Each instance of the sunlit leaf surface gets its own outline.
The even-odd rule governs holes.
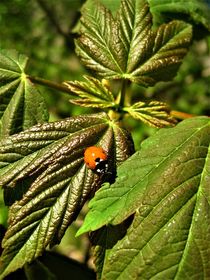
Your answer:
[[[85,66],[96,72],[100,76],[110,79],[128,79],[143,86],[152,86],[158,81],[168,81],[174,77],[188,49],[191,39],[192,33],[191,26],[181,21],[173,21],[167,24],[161,25],[156,31],[152,30],[152,17],[150,13],[148,3],[144,0],[122,0],[120,8],[114,18],[110,11],[98,2],[92,0],[82,11],[83,16],[81,20],[82,26],[81,31],[81,35],[76,42],[76,50],[78,54]]]
[[[86,107],[105,108],[113,107],[115,105],[114,100],[114,98],[112,92],[100,81],[92,77],[85,76],[86,81],[84,82],[77,81],[73,82],[70,81],[65,83],[75,95],[79,97],[78,99],[71,99],[70,102],[74,104]]]
[[[126,111],[134,118],[143,122],[153,127],[158,127],[173,126],[176,122],[176,120],[170,115],[170,111],[169,106],[165,103],[157,101],[152,101],[148,103],[143,102],[139,102],[135,103],[131,106],[123,109]]]
[[[96,194],[89,204],[90,210],[83,225],[80,229],[78,234],[88,231],[93,231],[107,224],[118,224],[130,215],[136,212],[133,223],[125,237],[114,246],[106,260],[103,273],[102,279],[189,279],[208,279],[210,268],[210,194],[209,190],[210,164],[209,146],[210,122],[208,117],[197,117],[182,122],[174,128],[160,130],[153,136],[144,141],[140,151],[136,153],[118,168],[118,178],[113,185],[105,184]]]

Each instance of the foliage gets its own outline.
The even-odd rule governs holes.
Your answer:
[[[102,279],[149,279],[157,276],[161,279],[183,279],[185,274],[189,277],[199,274],[199,279],[208,279],[208,269],[201,269],[200,264],[208,267],[209,261],[205,254],[205,249],[210,247],[208,239],[210,229],[209,224],[210,212],[208,187],[209,183],[209,143],[208,136],[210,132],[210,123],[207,117],[185,120],[174,128],[161,130],[153,136],[144,141],[140,151],[136,153],[118,168],[118,177],[115,183],[111,185],[107,184],[103,186],[89,204],[91,209],[86,218],[84,225],[79,230],[80,235],[86,231],[93,231],[107,224],[119,224],[136,211],[135,217],[125,237],[113,247],[105,262],[105,266]],[[190,154],[190,150],[195,151]],[[171,254],[175,256],[170,258]]]
[[[48,113],[43,98],[38,91],[26,76],[24,71],[26,67],[27,59],[24,55],[19,55],[15,52],[8,54],[4,52],[0,52],[0,72],[1,78],[0,101],[1,106],[0,109],[0,134],[3,137],[19,132],[28,128],[39,122],[43,122],[48,120]]]
[[[203,89],[202,97],[210,92],[204,89],[210,79],[198,65],[192,52],[184,59],[199,29],[203,39],[210,30],[209,13],[210,9],[206,1],[194,0],[190,6],[185,6],[181,0],[171,1],[135,0],[107,1],[87,0],[81,9],[81,19],[77,26],[78,13],[83,1],[69,1],[73,6],[70,33],[57,22],[58,14],[44,1],[36,0],[68,47],[72,51],[74,32],[79,32],[75,40],[76,52],[86,69],[85,81],[73,74],[68,74],[68,80],[60,84],[56,79],[48,80],[33,75],[31,68],[26,69],[28,58],[16,51],[0,50],[0,185],[3,189],[5,205],[9,207],[8,226],[4,219],[0,220],[3,226],[0,232],[3,236],[0,269],[0,280],[10,276],[32,279],[59,279],[62,269],[79,279],[108,279],[178,279],[191,278],[208,279],[210,267],[210,237],[209,174],[209,141],[210,125],[208,117],[193,117],[189,114],[172,110],[166,101],[171,99],[177,88],[190,96],[189,88]],[[95,263],[95,272],[82,265],[45,251],[61,241],[67,229],[81,212],[84,205],[90,198],[89,209],[83,224],[77,232],[77,236],[89,231]],[[56,96],[54,103],[62,92],[71,104],[66,106],[70,116],[48,123],[48,114],[52,115],[44,100],[49,99],[49,91],[44,90],[43,96],[36,85],[41,85],[52,89]],[[107,155],[108,171],[103,175],[87,167],[83,159],[84,151],[89,146],[101,146]],[[134,151],[135,138],[142,139],[142,124],[161,129],[142,142],[140,149]],[[65,1],[59,11],[63,14],[69,3]],[[76,104],[79,113],[74,116],[73,109]],[[126,129],[131,124],[133,128],[132,135]],[[8,9],[7,4],[1,3],[0,8]],[[182,116],[188,119],[176,124]],[[187,82],[190,75],[192,83],[191,88]],[[161,93],[165,95],[165,100],[159,98]],[[79,73],[83,75],[84,71],[80,66]],[[0,209],[6,209],[1,202]],[[8,227],[4,235],[4,226]],[[75,59],[73,52],[71,62]],[[33,23],[30,29],[34,31]],[[175,78],[180,67],[179,75]]]
[[[111,108],[115,105],[114,101],[114,97],[107,87],[101,82],[95,78],[86,76],[85,78],[88,82],[69,82],[65,84],[70,88],[70,90],[79,96],[80,98],[75,100],[75,99],[71,100],[72,103],[75,104],[86,107],[107,108]]]
[[[161,25],[156,32],[151,30],[152,24],[152,18],[149,10],[149,6],[142,1],[136,5],[136,1],[123,1],[118,15],[114,19],[111,12],[99,4],[94,10],[86,6],[84,13],[84,17],[81,19],[82,23],[81,35],[77,41],[76,50],[83,63],[92,70],[96,71],[98,75],[111,79],[126,79],[144,86],[153,86],[157,81],[164,80],[170,80],[174,76],[181,61],[187,50],[191,37],[191,27],[179,21],[173,21],[166,25]],[[163,71],[165,75],[162,75]]]
[[[209,30],[210,28],[210,19],[208,15],[209,11],[210,3],[208,0],[193,0],[188,4],[190,5],[184,5],[187,3],[183,0],[178,0],[174,1],[166,0],[151,0],[147,1],[149,2],[151,9],[152,14],[153,13],[154,17],[154,21],[158,24],[162,23],[160,22],[164,22],[169,18],[180,18],[180,15],[184,16],[189,22],[193,22],[195,26],[195,28],[198,24],[201,28],[202,26],[201,31],[205,32],[204,31],[205,29]]]

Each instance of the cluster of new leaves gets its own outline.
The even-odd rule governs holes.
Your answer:
[[[148,125],[155,127],[162,127],[174,125],[176,121],[170,114],[170,110],[166,103],[161,102],[157,101],[152,101],[148,103],[142,102],[138,102],[132,105],[132,106],[120,108],[119,104],[117,102],[117,98],[115,99],[112,93],[107,86],[100,81],[92,77],[86,77],[87,82],[81,82],[77,81],[73,82],[68,82],[64,83],[71,91],[79,97],[78,99],[71,99],[70,102],[74,104],[86,107],[107,108],[114,110],[120,110],[125,112],[129,114],[134,118],[143,122]]]
[[[176,120],[171,116],[170,115],[170,110],[166,103],[161,102],[157,101],[152,101],[148,103],[143,102],[139,102],[135,103],[131,106],[123,109],[126,111],[134,118],[140,120],[145,123],[151,126],[158,127],[162,127],[169,126],[176,123]]]
[[[74,104],[86,107],[105,108],[114,108],[115,106],[115,102],[114,97],[111,91],[101,82],[93,77],[85,76],[86,81],[88,82],[81,82],[77,81],[73,82],[68,82],[64,83],[72,92],[79,96],[79,99],[71,99],[70,102]]]
[[[117,13],[114,19],[111,12],[98,2],[93,1],[89,1],[83,9],[83,16],[81,20],[82,25],[80,37],[76,41],[76,51],[84,64],[98,75],[108,79],[122,79],[129,80],[144,86],[152,86],[157,82],[163,80],[167,81],[174,77],[180,64],[188,49],[191,40],[192,32],[191,26],[181,21],[173,21],[168,24],[163,24],[156,30],[152,30],[152,19],[147,2],[143,0],[123,0]],[[114,108],[114,100],[109,90],[95,79],[89,80],[85,83],[77,82],[69,82],[68,85],[73,92],[77,94],[80,98],[72,101],[78,105],[96,107],[94,106]],[[170,115],[170,110],[166,109],[167,106],[156,101],[156,107],[159,107],[158,111],[150,104],[145,104],[144,109],[139,110],[139,103],[134,105],[127,111],[131,116],[152,126],[159,127],[169,125],[173,125],[175,121]]]

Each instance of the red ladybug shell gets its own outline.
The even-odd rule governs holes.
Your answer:
[[[107,160],[107,156],[105,152],[101,147],[91,146],[86,149],[84,155],[84,160],[86,164],[89,168],[93,170],[96,169],[97,165],[101,162],[105,162]],[[100,171],[99,172],[100,174]]]

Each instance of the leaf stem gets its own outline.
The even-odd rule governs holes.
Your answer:
[[[186,119],[190,118],[195,117],[195,115],[183,112],[173,110],[169,113],[174,117],[180,119]]]
[[[122,108],[124,107],[125,99],[126,92],[128,83],[128,80],[123,80],[122,83],[121,91],[120,94],[119,107]]]
[[[51,88],[64,92],[68,93],[72,95],[74,95],[74,93],[66,86],[62,84],[57,83],[44,79],[37,77],[35,77],[27,75],[27,78],[32,82],[36,84],[42,85]]]

